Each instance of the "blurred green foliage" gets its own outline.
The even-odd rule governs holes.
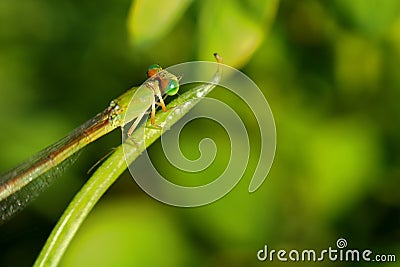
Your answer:
[[[185,209],[166,206],[150,198],[138,188],[127,173],[111,188],[78,233],[62,262],[64,266],[237,266],[257,266],[256,254],[265,244],[274,249],[334,248],[336,240],[341,237],[346,238],[351,248],[370,249],[377,253],[398,253],[400,246],[400,196],[398,192],[400,172],[400,108],[398,104],[400,97],[400,2],[393,0],[322,1],[314,0],[296,1],[282,0],[210,1],[89,1],[3,0],[0,4],[0,145],[0,170],[5,171],[63,136],[75,127],[107,106],[109,101],[133,85],[138,85],[144,80],[146,67],[154,62],[166,66],[192,60],[212,60],[212,52],[220,52],[227,64],[239,68],[256,82],[267,98],[275,117],[278,137],[276,159],[267,180],[259,190],[252,194],[246,192],[257,161],[259,145],[257,125],[248,108],[237,98],[221,89],[215,90],[211,95],[230,104],[243,119],[249,132],[254,134],[254,139],[250,140],[252,152],[245,176],[236,188],[224,198],[205,207]],[[100,158],[120,142],[120,133],[116,131],[87,148],[68,172],[28,208],[0,227],[0,266],[22,266],[31,265],[62,211],[87,177],[86,171]],[[184,153],[190,158],[198,157],[198,141],[205,137],[214,138],[220,153],[205,180],[219,173],[227,163],[227,136],[219,126],[201,120],[182,131],[181,141]],[[187,184],[188,174],[173,169],[164,161],[159,144],[155,144],[149,150],[157,167],[174,181]],[[323,266],[336,264],[324,261]]]

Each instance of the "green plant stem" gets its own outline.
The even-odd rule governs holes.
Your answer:
[[[105,162],[98,169],[77,194],[69,205],[53,230],[41,252],[35,263],[35,266],[57,266],[67,247],[70,242],[82,223],[94,206],[105,192],[115,181],[122,173],[126,168],[126,163],[124,159],[122,146],[119,146]]]
[[[65,211],[48,238],[45,245],[42,250],[37,259],[34,266],[57,266],[66,250],[69,244],[83,222],[95,205],[106,191],[127,168],[127,163],[125,160],[123,145],[120,145],[95,172],[74,198]],[[131,155],[126,157],[133,161],[150,145],[175,123],[187,113],[207,94],[213,89],[220,79],[221,74],[218,70],[210,82],[196,87],[183,94],[166,106],[170,111],[166,112],[158,111],[156,118],[156,124],[163,125],[163,130],[154,130],[146,131],[145,136],[145,142],[146,146],[137,146],[130,150]],[[175,114],[172,118],[168,118],[169,112],[173,109]],[[141,127],[150,127],[149,122]]]

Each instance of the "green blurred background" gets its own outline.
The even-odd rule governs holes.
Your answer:
[[[130,1],[2,0],[0,4],[0,172],[8,170],[41,149],[61,138],[74,128],[105,108],[109,102],[130,87],[144,82],[146,66],[155,63],[166,66],[193,60],[213,60],[212,52],[219,51],[226,63],[243,71],[260,87],[268,101],[275,117],[277,130],[277,149],[275,161],[266,182],[252,195],[246,191],[258,159],[259,139],[257,126],[245,105],[222,89],[215,90],[212,95],[229,103],[242,116],[249,132],[253,133],[251,161],[245,175],[237,187],[225,197],[215,203],[199,208],[176,208],[159,203],[141,191],[127,172],[113,186],[96,207],[77,234],[62,261],[62,266],[256,266],[270,264],[277,266],[285,263],[257,262],[256,253],[266,245],[272,249],[323,249],[334,246],[338,238],[347,238],[349,248],[370,249],[375,253],[400,255],[400,196],[398,192],[400,172],[400,104],[400,2],[396,0],[371,0],[293,1],[287,0],[205,1]],[[89,177],[87,170],[121,141],[121,132],[117,130],[90,146],[81,153],[75,164],[30,206],[0,227],[0,266],[28,266],[32,264],[60,215],[74,195]],[[198,156],[197,141],[211,136],[221,150],[208,177],[219,174],[227,162],[227,136],[221,127],[211,122],[201,120],[184,129],[182,136],[183,151],[190,159]],[[166,167],[157,142],[149,150],[156,165],[173,180],[185,182],[189,175]],[[322,266],[344,266],[352,264],[343,262],[324,262]]]

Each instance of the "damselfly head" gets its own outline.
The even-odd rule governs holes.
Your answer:
[[[147,76],[153,80],[158,82],[159,85],[162,92],[170,96],[174,95],[178,92],[179,88],[179,82],[181,78],[182,77],[177,77],[167,71],[162,69],[158,64],[152,64],[147,70]]]
[[[156,64],[153,64],[149,66],[147,70],[147,78],[149,78],[153,76],[161,71],[162,71],[162,67],[160,65]]]

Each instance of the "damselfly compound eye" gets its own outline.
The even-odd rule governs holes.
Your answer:
[[[165,91],[167,95],[171,96],[176,94],[178,92],[179,88],[179,84],[177,80],[173,79],[171,80],[170,80],[167,86]]]
[[[147,70],[147,77],[149,78],[153,76],[161,71],[162,71],[162,67],[161,66],[157,64],[152,64],[154,65],[149,66]]]

